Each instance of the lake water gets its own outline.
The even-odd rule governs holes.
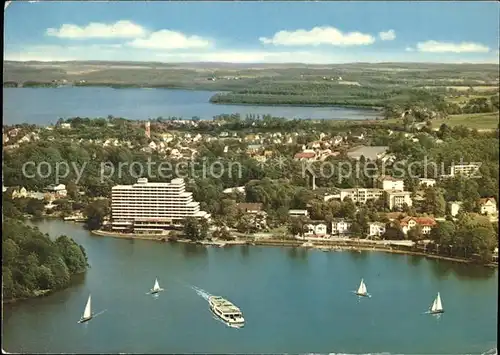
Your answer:
[[[56,122],[59,118],[84,117],[106,117],[110,115],[132,119],[144,120],[152,118],[173,116],[188,119],[197,116],[203,119],[212,119],[215,115],[238,113],[243,117],[247,114],[270,114],[277,117],[325,119],[374,119],[381,114],[379,111],[337,107],[302,107],[280,106],[226,105],[218,105],[209,103],[209,99],[216,92],[163,89],[117,89],[102,87],[63,87],[59,88],[3,88],[3,116],[4,124],[29,123],[43,125]]]
[[[237,247],[217,248],[92,236],[79,225],[56,221],[45,221],[38,224],[39,228],[53,236],[66,233],[86,248],[91,266],[85,276],[76,278],[72,287],[44,297],[4,306],[3,349],[10,352],[127,353],[335,353],[478,354],[496,346],[498,281],[497,270],[456,264],[417,257],[375,252],[325,252],[301,249],[272,247]],[[241,329],[229,328],[212,317],[207,302],[194,291],[192,285],[228,298],[242,309],[247,324]],[[88,323],[76,324],[82,313],[90,292],[94,312],[106,311]],[[428,308],[439,290],[446,312],[439,319],[424,313]],[[357,288],[362,277],[373,297],[359,300],[351,291]],[[146,293],[153,285],[156,276],[165,291],[156,299]]]

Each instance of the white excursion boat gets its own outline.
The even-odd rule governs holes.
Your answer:
[[[432,305],[429,310],[429,313],[432,314],[439,314],[444,313],[444,308],[443,310],[441,299],[439,291]]]
[[[153,287],[150,291],[151,294],[156,294],[164,290],[159,286],[159,284],[157,278],[155,279],[155,283]]]
[[[229,301],[219,296],[210,296],[208,300],[211,311],[228,325],[232,327],[239,328],[243,327],[245,321],[242,314],[241,310]]]
[[[89,295],[88,301],[87,301],[84,312],[81,318],[78,322],[79,323],[83,323],[88,321],[92,319],[94,315],[92,314],[91,307],[91,295]]]
[[[367,289],[363,279],[362,279],[359,287],[357,291],[356,290],[356,295],[363,297],[366,297],[370,295],[367,293]]]

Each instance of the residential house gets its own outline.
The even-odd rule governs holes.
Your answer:
[[[373,222],[369,223],[369,229],[368,234],[369,236],[378,237],[382,236],[385,232],[386,231],[386,227],[384,223],[378,222]]]
[[[288,215],[291,217],[307,217],[309,216],[309,212],[306,210],[294,209],[292,209],[288,211]]]
[[[262,149],[262,145],[258,144],[250,144],[252,145],[248,145],[247,150],[247,154],[251,155],[256,154]]]
[[[395,208],[402,208],[404,204],[405,204],[410,207],[412,206],[411,192],[407,191],[393,190],[387,190],[386,193],[386,198],[387,204],[390,210],[391,210]]]
[[[434,218],[428,217],[412,217],[408,216],[403,218],[400,222],[401,227],[404,233],[407,234],[409,230],[420,226],[423,235],[428,235],[433,227],[437,224]]]
[[[165,143],[169,143],[169,142],[173,141],[174,137],[173,135],[169,133],[166,133],[161,135],[162,138]]]
[[[12,198],[26,198],[28,194],[28,192],[26,188],[24,187],[19,188],[21,189],[14,189],[12,193]]]
[[[252,214],[256,214],[262,211],[263,209],[263,204],[261,203],[237,203],[236,206],[239,210],[245,213]]]
[[[235,192],[241,193],[245,193],[245,186],[239,186],[237,187],[227,188],[223,190],[223,193],[228,194]]]
[[[495,198],[491,197],[487,197],[489,198],[481,198],[479,201],[480,213],[483,214],[489,215],[493,215],[497,214],[497,206]]]
[[[321,141],[313,141],[315,142],[310,142],[306,145],[308,149],[317,149],[321,148]]]
[[[60,126],[62,129],[71,129],[71,124],[69,123],[61,123]]]
[[[461,207],[462,203],[461,201],[450,201],[448,204],[449,211],[451,216],[454,217],[457,215]]]
[[[352,223],[343,219],[334,219],[331,224],[331,234],[334,235],[344,235],[349,234],[350,228],[352,224]]]
[[[403,191],[404,189],[404,181],[401,179],[395,178],[391,176],[381,176],[377,178],[377,183],[378,187],[383,189],[384,190],[394,190]]]
[[[19,143],[21,143],[30,142],[31,138],[30,140],[30,134],[27,134],[21,138],[18,142]]]
[[[352,135],[352,139],[353,138],[360,140],[363,140],[365,137],[364,133],[356,133]]]
[[[327,235],[327,225],[325,221],[309,221],[305,226],[306,231],[305,234],[307,236],[322,237],[326,235]]]
[[[421,186],[430,187],[435,186],[436,182],[436,180],[431,178],[419,178],[419,185]]]
[[[309,152],[307,151],[303,152],[295,153],[294,160],[305,161],[311,161],[315,160],[316,156],[316,153],[314,152]]]
[[[341,136],[334,136],[331,140],[331,144],[334,145],[338,145],[342,143],[343,139]]]
[[[49,185],[45,190],[49,192],[54,198],[62,198],[67,196],[67,192],[66,187],[64,184],[61,184],[57,185]]]

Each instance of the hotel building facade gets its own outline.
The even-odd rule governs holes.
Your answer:
[[[134,185],[117,185],[112,188],[112,229],[118,231],[131,231],[140,233],[161,232],[165,229],[180,224],[185,218],[190,217],[210,219],[210,214],[200,210],[199,202],[193,201],[192,192],[185,192],[185,185],[184,180],[179,178],[173,179],[170,183],[158,182],[150,182],[145,178],[140,178]]]

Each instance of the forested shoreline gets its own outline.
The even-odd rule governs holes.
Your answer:
[[[3,301],[8,302],[40,296],[49,292],[65,288],[69,285],[72,276],[86,271],[89,266],[85,249],[71,238],[63,235],[52,241],[47,234],[41,233],[38,228],[28,226],[21,220],[4,216],[2,230],[2,264],[3,286]]]

